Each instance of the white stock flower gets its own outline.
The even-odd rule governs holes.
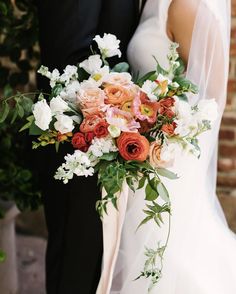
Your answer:
[[[169,78],[159,73],[156,79],[159,83],[160,82],[168,81],[168,84],[171,84],[172,82]]]
[[[61,133],[62,134],[64,134],[70,132],[74,129],[73,120],[71,117],[63,114],[59,114],[55,116],[56,120],[57,120],[54,124],[55,129]]]
[[[111,57],[118,55],[118,57],[121,57],[121,52],[119,49],[120,40],[117,39],[115,35],[111,34],[107,34],[105,33],[103,37],[101,37],[98,35],[95,36],[94,41],[96,41],[96,42],[101,53],[104,58]]]
[[[102,61],[100,55],[96,54],[98,55],[93,55],[91,56],[87,59],[80,63],[79,66],[84,69],[84,70],[90,74],[93,74],[100,70],[100,69],[102,66]]]
[[[50,79],[50,85],[52,89],[60,79],[60,74],[58,70],[56,69],[54,69],[51,74]]]
[[[141,89],[144,93],[146,93],[149,99],[153,102],[157,101],[157,95],[160,95],[161,94],[161,90],[157,88],[159,87],[158,86],[156,82],[153,82],[149,80],[146,80],[143,85]]]
[[[212,122],[213,122],[217,119],[218,115],[218,106],[216,101],[214,100],[216,99],[204,99],[200,101],[197,106],[198,109],[197,116],[199,120],[208,120]]]
[[[69,180],[73,178],[74,174],[78,176],[83,176],[88,177],[86,176],[91,176],[94,174],[94,170],[93,166],[95,165],[93,161],[94,160],[90,155],[79,150],[75,150],[73,154],[67,154],[65,157],[65,163],[62,164],[58,169],[54,177],[54,178],[58,180],[62,180],[65,184],[68,183]]]
[[[80,89],[80,85],[79,81],[75,80],[72,80],[60,93],[60,95],[63,99],[71,102],[74,103],[76,99],[76,94],[79,90]]]
[[[73,65],[67,65],[65,69],[64,68],[63,73],[60,77],[60,82],[65,83],[66,87],[70,82],[72,80],[76,80],[78,78],[77,67]]]
[[[107,153],[119,151],[115,144],[113,139],[109,136],[105,138],[94,138],[91,145],[88,150],[88,152],[90,152],[96,157],[100,157],[104,154]]]
[[[50,107],[53,114],[61,114],[66,111],[69,110],[68,104],[59,96],[59,95],[51,99],[50,103]]]
[[[50,108],[45,99],[44,99],[35,103],[33,107],[33,113],[35,120],[35,125],[39,127],[40,129],[45,131],[46,130],[49,128],[49,125],[52,119],[52,113]]]

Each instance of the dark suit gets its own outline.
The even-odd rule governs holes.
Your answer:
[[[76,178],[66,185],[54,180],[53,175],[57,167],[62,163],[64,154],[69,151],[68,147],[62,147],[59,153],[55,154],[52,146],[38,152],[37,158],[41,162],[37,164],[41,170],[41,176],[46,219],[49,233],[46,262],[46,285],[48,294],[94,294],[99,280],[102,254],[102,233],[101,222],[95,210],[95,202],[100,196],[96,176],[87,178]],[[138,0],[66,0],[62,1],[48,0],[38,0],[40,32],[41,63],[51,69],[58,68],[61,72],[67,64],[76,64],[90,54],[90,46],[95,35],[106,32],[115,34],[121,41],[121,48],[124,60],[127,45],[138,23],[139,15],[138,9],[139,5]],[[38,82],[39,88],[48,91],[48,81],[40,78]]]

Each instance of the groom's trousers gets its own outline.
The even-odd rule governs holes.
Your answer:
[[[53,145],[35,152],[40,173],[48,234],[48,242],[46,258],[46,282],[47,294],[94,294],[100,277],[102,253],[102,225],[95,208],[95,202],[100,196],[96,176],[85,178],[75,178],[66,185],[53,179],[56,168],[63,162],[63,156],[68,152],[73,152],[72,148],[63,146],[56,155]],[[138,0],[66,0],[62,1],[50,0],[38,0],[38,7],[41,56],[41,63],[51,69],[58,68],[61,72],[67,64],[76,64],[91,53],[89,48],[95,35],[106,32],[116,34],[121,41],[121,49],[124,54],[129,41],[134,31],[138,21]],[[44,91],[49,92],[48,81],[38,76],[38,87]]]

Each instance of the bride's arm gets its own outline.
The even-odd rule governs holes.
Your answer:
[[[167,25],[167,33],[169,38],[180,45],[179,49],[179,53],[182,59],[187,63],[190,49],[193,30],[196,16],[197,6],[197,1],[185,0],[173,0],[169,8],[168,18]]]

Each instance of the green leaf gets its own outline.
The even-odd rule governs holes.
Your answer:
[[[149,201],[153,201],[157,199],[158,195],[157,191],[153,189],[151,185],[148,183],[146,186],[145,190],[146,196],[145,200]]]
[[[157,75],[156,76],[156,71],[152,71],[146,74],[138,80],[137,84],[141,86],[143,85],[143,84],[146,80],[150,80],[154,81],[156,79]]]
[[[28,117],[27,120],[28,121],[24,126],[23,125],[19,131],[20,132],[21,132],[29,128],[30,128],[30,127],[34,120],[34,116],[32,115]]]
[[[139,184],[138,189],[139,189],[143,188],[147,179],[144,175],[139,181]]]
[[[10,109],[10,108],[7,102],[5,100],[2,104],[3,106],[0,113],[0,123],[3,123],[6,119],[9,113]]]
[[[13,88],[8,84],[6,85],[5,86],[3,90],[3,94],[5,98],[6,98],[10,97],[13,93]]]
[[[33,121],[29,129],[29,135],[40,135],[44,133],[43,129],[42,131],[38,126],[37,127]]]
[[[52,89],[50,97],[55,97],[59,95],[63,89],[63,86],[60,84],[56,84]]]
[[[154,218],[151,216],[147,216],[146,218],[142,220],[140,224],[138,226],[136,230],[137,231],[140,227],[148,222]]]
[[[0,5],[0,12],[5,16],[7,16],[8,10],[7,5],[3,2],[1,0]]]
[[[78,77],[79,82],[81,82],[88,79],[89,78],[89,74],[82,68],[81,69],[78,65],[78,71],[77,69]]]
[[[6,253],[4,251],[0,249],[0,263],[4,262],[6,259]]]
[[[129,70],[129,64],[125,62],[122,62],[117,64],[112,68],[112,72],[119,72],[117,73],[128,72]]]
[[[24,109],[18,102],[16,105],[16,109],[18,113],[18,116],[21,118],[25,117],[24,116]]]
[[[169,202],[169,194],[165,186],[160,182],[159,182],[157,186],[157,189],[158,193],[162,199],[166,202]]]
[[[99,158],[102,160],[111,161],[117,158],[118,152],[112,152],[110,153],[105,153]]]
[[[130,189],[134,192],[135,192],[133,177],[128,177],[127,176],[126,181]]]
[[[156,168],[156,172],[161,176],[165,177],[169,179],[178,179],[178,178],[177,174],[174,173],[166,169],[162,168],[158,168],[157,170]]]
[[[184,92],[183,94],[179,95],[178,96],[179,99],[183,101],[188,102],[188,98],[186,94],[185,96]]]
[[[181,64],[179,66],[175,71],[175,75],[178,76],[184,74],[185,70],[185,65],[182,59],[180,58],[179,57],[177,61]]]

